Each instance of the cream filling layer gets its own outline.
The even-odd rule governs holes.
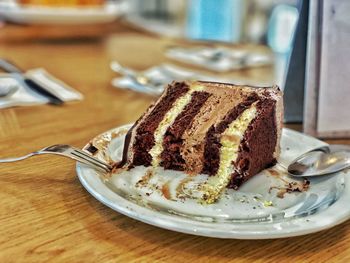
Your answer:
[[[254,103],[250,108],[246,109],[238,118],[231,123],[221,136],[220,143],[222,145],[220,149],[220,158],[219,167],[217,172],[215,176],[209,177],[207,181],[203,186],[202,191],[204,191],[203,200],[204,202],[209,204],[215,202],[219,197],[222,192],[226,187],[231,179],[231,175],[234,171],[235,167],[234,167],[233,163],[238,157],[239,146],[242,139],[246,130],[251,122],[257,115],[257,110]]]
[[[174,122],[177,116],[182,112],[186,105],[190,102],[192,97],[192,93],[196,91],[202,91],[206,87],[199,85],[193,85],[187,93],[176,100],[172,108],[167,112],[155,131],[154,136],[155,144],[149,152],[152,158],[152,166],[155,167],[159,165],[160,160],[159,156],[163,150],[163,139],[165,134],[167,130]]]

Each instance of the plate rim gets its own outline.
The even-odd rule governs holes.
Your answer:
[[[115,211],[134,219],[154,226],[178,232],[200,236],[231,239],[266,239],[290,237],[304,235],[313,233],[330,228],[342,223],[350,218],[350,209],[338,208],[343,203],[346,196],[350,197],[349,181],[348,176],[344,176],[345,180],[345,186],[342,194],[334,204],[326,209],[312,215],[288,220],[286,224],[302,221],[309,226],[298,228],[289,228],[280,226],[286,222],[272,222],[255,224],[253,223],[220,223],[202,222],[170,215],[158,212],[139,205],[118,195],[110,189],[99,179],[99,182],[104,190],[113,194],[119,201],[123,202],[123,206],[117,202],[111,202],[106,196],[106,192],[102,193],[95,190],[93,186],[85,176],[84,171],[96,172],[94,169],[80,163],[76,163],[76,170],[79,180],[85,189],[95,198],[103,204]],[[284,132],[305,136],[317,141],[322,142],[316,138],[288,128],[283,128]],[[127,124],[109,130],[98,135],[94,138],[119,130],[129,127],[132,124]],[[216,224],[217,224],[232,227],[225,232],[211,228]],[[331,210],[339,210],[343,213],[335,213]],[[250,229],[256,225],[259,229]],[[188,225],[184,227],[184,219]],[[154,215],[157,216],[156,221]]]
[[[6,2],[0,4],[0,14],[5,20],[18,22],[20,23],[39,24],[43,23],[54,24],[74,24],[103,23],[112,22],[124,13],[124,7],[120,4],[106,4],[96,7],[93,6],[84,8],[70,7],[49,7],[43,6],[39,7],[31,6],[24,7],[17,5],[14,6]]]

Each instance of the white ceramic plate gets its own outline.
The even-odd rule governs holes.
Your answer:
[[[0,1],[0,18],[12,22],[30,24],[64,24],[68,25],[81,24],[91,24],[106,23],[114,21],[119,16],[123,13],[123,6],[120,4],[107,4],[101,7],[86,7],[82,8],[68,7],[53,7],[23,6],[16,4],[16,2],[12,0],[6,0],[4,1]]]
[[[302,235],[315,232],[332,227],[348,219],[350,215],[350,208],[347,203],[350,198],[350,185],[348,172],[341,172],[335,175],[312,179],[308,190],[304,192],[293,192],[284,194],[283,198],[278,197],[279,190],[273,187],[282,187],[287,183],[296,181],[286,175],[282,166],[286,165],[300,154],[325,144],[316,139],[288,129],[284,129],[282,135],[280,164],[255,176],[243,185],[238,191],[227,190],[217,204],[207,205],[198,204],[198,201],[187,196],[192,186],[206,180],[207,175],[201,175],[190,178],[182,172],[171,171],[160,168],[152,171],[151,168],[139,167],[107,177],[92,169],[78,162],[77,167],[78,177],[85,188],[97,199],[114,210],[137,220],[163,228],[190,234],[222,238],[251,239],[259,239],[278,238]],[[124,136],[130,125],[126,125],[107,132],[92,140],[93,145],[99,149],[95,156],[107,161],[120,159],[123,146]],[[153,176],[145,176],[151,171]]]

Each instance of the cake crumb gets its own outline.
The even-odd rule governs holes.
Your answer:
[[[123,129],[121,130],[112,132],[111,135],[111,139],[115,139],[116,138],[126,134],[128,131],[128,129]]]
[[[287,182],[284,187],[278,187],[274,186],[270,187],[269,192],[270,194],[272,189],[276,189],[279,190],[276,195],[277,197],[283,199],[286,193],[299,192],[304,192],[308,190],[310,185],[310,181],[306,179],[304,179],[303,182],[299,182],[295,181],[291,182]]]
[[[269,207],[273,206],[273,205],[272,201],[267,201],[266,199],[263,203],[264,207]]]
[[[267,170],[271,176],[276,176],[276,177],[280,175],[281,174],[277,171],[273,169],[269,169]]]
[[[138,187],[146,186],[151,178],[154,174],[153,169],[147,169],[144,176],[142,176],[142,178],[137,182],[135,186]]]
[[[187,177],[183,179],[182,179],[176,188],[176,197],[181,199],[185,199],[187,195],[185,191],[186,189],[187,191],[190,190],[186,188],[186,184],[192,181],[193,179],[191,177]],[[191,193],[192,195],[192,191],[190,191]]]
[[[171,200],[171,198],[172,200],[170,191],[169,186],[169,181],[167,182],[162,186],[161,191],[163,195],[166,199]]]

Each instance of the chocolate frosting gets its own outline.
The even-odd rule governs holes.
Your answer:
[[[117,168],[121,168],[127,163],[128,159],[128,151],[131,140],[132,133],[134,129],[139,121],[138,119],[128,131],[125,137],[122,159],[121,161],[115,164],[116,169]]]

